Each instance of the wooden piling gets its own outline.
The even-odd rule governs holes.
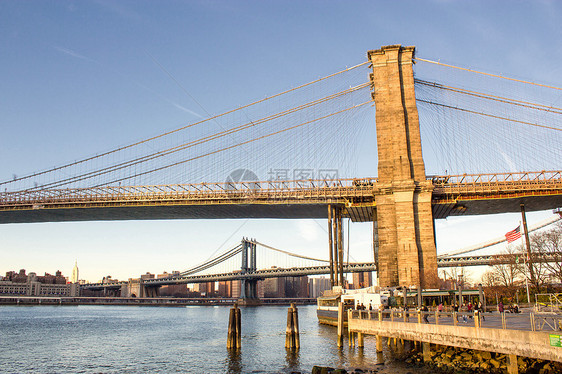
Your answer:
[[[291,305],[288,309],[287,316],[286,339],[285,344],[285,348],[290,349],[300,349],[300,339],[298,321],[298,311],[294,303],[291,303]]]
[[[227,341],[227,349],[241,349],[241,319],[240,310],[235,302],[234,307],[230,309],[228,330]]]
[[[295,304],[294,303],[292,304],[293,314],[294,335],[295,337],[295,349],[300,349],[300,338],[299,325],[298,314],[298,310]]]
[[[357,342],[357,346],[361,348],[364,347],[364,334],[362,332],[358,332],[357,335],[358,340]]]
[[[508,374],[518,374],[519,370],[518,369],[517,355],[511,354],[509,354],[508,357],[508,361],[507,370]]]
[[[240,307],[239,309],[236,303],[235,305],[236,325],[236,342],[237,340],[236,348],[239,349],[241,348],[241,314]]]
[[[286,335],[285,348],[290,349],[294,348],[293,347],[293,341],[294,329],[292,315],[292,311],[290,307],[289,306],[287,314],[287,318]]]
[[[344,319],[343,302],[338,303],[338,316],[337,337],[337,346],[339,347],[343,347],[343,343],[344,323]]]
[[[235,343],[235,312],[234,308],[230,308],[229,321],[228,327],[227,344],[227,349],[231,349],[234,347]]]
[[[431,360],[430,343],[428,342],[422,342],[423,361],[426,363],[430,362]]]

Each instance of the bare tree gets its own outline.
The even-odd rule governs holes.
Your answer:
[[[523,259],[520,259],[521,248],[510,246],[500,255],[503,256],[482,275],[481,282],[489,295],[496,294],[502,295],[508,297],[512,297],[524,279],[523,266]]]
[[[535,260],[533,263],[533,268],[538,279],[540,275],[541,285],[547,282],[549,277],[555,282],[562,283],[562,223],[558,223],[555,227],[547,231],[543,231],[536,234],[531,237],[531,242],[532,254]],[[537,261],[542,258],[547,258],[551,261]]]
[[[471,272],[466,269],[462,267],[452,267],[445,270],[443,270],[441,274],[442,278],[446,281],[450,280],[453,286],[456,288],[459,286],[465,288],[470,285],[472,281]]]
[[[523,276],[523,269],[522,262],[519,257],[518,254],[522,252],[521,248],[510,246],[508,246],[502,255],[501,263],[493,264],[491,271],[495,280],[497,285],[510,289],[514,288],[514,287]]]

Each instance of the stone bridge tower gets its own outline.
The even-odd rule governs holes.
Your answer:
[[[376,217],[378,224],[378,272],[380,286],[403,286],[420,285],[425,288],[434,287],[437,280],[437,264],[431,201],[433,186],[432,182],[426,180],[425,169],[422,154],[419,121],[415,98],[413,71],[413,58],[415,47],[405,47],[398,45],[392,45],[368,52],[368,57],[372,64],[373,71],[371,78],[376,109],[376,125],[378,156],[378,183],[375,191]]]

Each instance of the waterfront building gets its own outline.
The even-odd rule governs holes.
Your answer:
[[[32,272],[25,276],[26,282],[16,282],[9,280],[0,281],[0,295],[18,296],[32,296],[55,297],[75,297],[79,296],[79,284],[74,284],[56,283],[57,277],[65,279],[58,274],[50,277],[55,278],[54,281],[48,278],[49,283],[43,283],[42,281],[46,277],[39,277],[34,273]],[[16,279],[21,279],[21,277],[16,277]],[[25,274],[25,270],[23,270],[23,274]]]

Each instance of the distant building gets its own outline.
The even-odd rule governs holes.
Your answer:
[[[331,284],[330,279],[329,279],[325,277],[320,277],[318,278],[311,278],[310,277],[308,287],[309,285],[309,297],[313,298],[317,298],[321,296],[322,296],[323,292],[331,289]]]
[[[358,273],[353,273],[353,283],[354,289],[364,288],[372,286],[372,272],[360,272]]]
[[[193,285],[193,289],[195,292],[199,292],[202,296],[213,296],[215,293],[215,282],[206,282],[202,283],[198,283]]]
[[[264,298],[281,298],[285,297],[285,283],[284,278],[268,278],[264,280]]]
[[[33,272],[26,276],[26,269],[21,269],[18,273],[11,271],[7,272],[5,277],[2,279],[5,281],[10,281],[16,283],[27,283],[29,280],[29,278],[33,273],[34,281],[44,284],[67,284],[66,279],[59,270],[54,276],[48,273],[45,273],[44,276],[38,276]]]
[[[303,298],[308,297],[308,276],[300,276],[298,277],[289,277],[269,278],[264,280],[264,298]]]
[[[188,289],[186,284],[176,284],[172,285],[164,285],[160,287],[159,291],[159,295],[162,296],[185,297],[189,297]],[[166,272],[156,275],[158,279],[175,277],[180,275],[180,271],[173,271],[170,273]]]
[[[5,280],[7,279],[0,281],[0,295],[21,296],[63,297],[75,297],[79,296],[79,284],[66,284],[66,282],[60,283],[60,278],[64,279],[59,271],[55,276],[47,274],[45,276],[39,277],[33,272],[29,273],[29,275],[25,275],[25,271],[22,269],[14,278],[19,281]],[[23,279],[22,274],[25,276],[25,282],[20,282],[19,280]]]
[[[141,278],[139,279],[144,280],[155,279],[155,275],[149,272],[148,272],[145,274],[141,275]]]
[[[79,281],[79,271],[77,265],[77,261],[76,259],[75,264],[72,270],[70,281],[72,283],[78,283]]]
[[[103,277],[101,281],[98,283],[107,284],[114,284],[119,282],[119,280],[115,279],[113,279],[111,275],[106,275],[108,276]]]

